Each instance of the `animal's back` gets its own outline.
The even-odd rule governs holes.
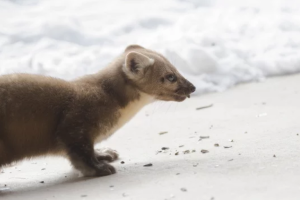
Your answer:
[[[55,144],[55,129],[68,103],[71,99],[73,94],[73,89],[70,83],[62,80],[37,75],[19,74],[13,74],[9,75],[0,76],[0,166],[1,164],[1,155],[4,161],[9,162],[11,161],[9,159],[17,160],[25,155],[35,156],[38,154],[43,154],[52,149]]]

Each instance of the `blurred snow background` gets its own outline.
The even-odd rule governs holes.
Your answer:
[[[43,74],[67,79],[71,79],[89,73],[93,73],[104,67],[118,55],[130,44],[138,44],[160,52],[170,59],[172,63],[196,85],[198,93],[224,90],[241,82],[258,81],[270,76],[290,74],[300,72],[300,0],[253,0],[249,1],[235,0],[100,0],[0,0],[0,74],[23,72]]]

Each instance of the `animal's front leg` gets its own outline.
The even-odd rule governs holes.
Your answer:
[[[92,143],[90,143],[86,140],[82,140],[84,139],[82,137],[79,143],[70,143],[66,145],[67,147],[67,152],[71,161],[71,162],[75,168],[82,172],[85,176],[103,176],[110,175],[116,173],[116,171],[113,166],[112,166],[104,161],[106,160],[101,160],[97,159],[97,155],[95,154]]]
[[[65,115],[63,121],[58,126],[56,134],[58,139],[58,144],[63,144],[61,145],[66,152],[73,166],[80,171],[86,176],[103,176],[110,175],[116,173],[115,168],[102,159],[97,159],[97,155],[94,148],[93,134],[95,130],[95,125],[98,119],[90,116],[94,114],[95,116],[98,111],[89,106],[91,104],[82,104],[79,110],[76,106],[81,102],[77,102],[77,104],[74,104],[75,108],[71,107],[69,112]],[[81,110],[84,110],[84,113],[88,113],[88,115],[84,115]]]

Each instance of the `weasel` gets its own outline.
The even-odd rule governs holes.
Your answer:
[[[0,75],[0,167],[27,158],[50,154],[65,155],[76,169],[80,171],[86,176],[103,176],[115,173],[115,168],[107,162],[117,159],[118,155],[116,151],[110,149],[99,151],[94,150],[94,144],[98,143],[110,136],[127,122],[144,106],[156,100],[171,101],[184,101],[195,89],[193,84],[186,80],[164,56],[156,52],[137,45],[129,45],[121,55],[105,68],[96,74],[87,75],[71,81],[39,75],[23,74]]]

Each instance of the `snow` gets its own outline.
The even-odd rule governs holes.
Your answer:
[[[86,74],[95,72],[106,66],[130,44],[139,44],[162,53],[187,77],[197,86],[197,93],[222,91],[239,83],[253,81],[260,81],[267,77],[289,74],[300,72],[300,2],[296,0],[268,0],[262,1],[254,0],[250,1],[230,0],[155,0],[151,1],[141,0],[63,0],[0,0],[0,74],[19,72],[43,74],[63,78],[68,80]]]

